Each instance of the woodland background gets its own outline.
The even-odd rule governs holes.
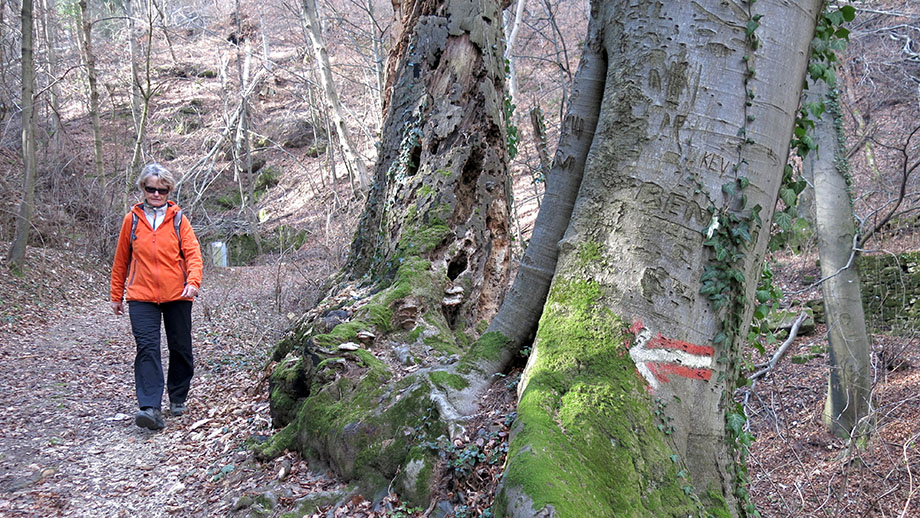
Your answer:
[[[92,323],[67,321],[107,303],[107,269],[138,163],[158,160],[182,179],[177,199],[192,220],[202,244],[223,240],[229,246],[231,269],[207,268],[204,295],[196,307],[201,361],[211,415],[182,423],[185,435],[162,439],[177,444],[206,429],[215,430],[195,439],[215,452],[185,462],[191,473],[154,508],[206,517],[227,512],[280,515],[324,495],[319,509],[343,515],[419,515],[392,499],[374,503],[348,499],[332,475],[318,474],[293,454],[262,465],[237,453],[251,436],[269,434],[264,386],[267,352],[296,317],[314,304],[322,281],[343,265],[364,199],[359,163],[372,166],[381,122],[383,71],[393,29],[392,5],[384,0],[316,2],[340,110],[331,109],[301,3],[280,1],[144,2],[40,2],[34,4],[35,206],[25,263],[0,269],[2,387],[12,403],[0,416],[13,431],[0,456],[0,511],[17,515],[92,516],[92,500],[75,496],[97,487],[88,476],[84,486],[63,484],[68,457],[93,456],[90,439],[77,440],[65,457],[53,457],[71,438],[43,435],[43,423],[78,407],[81,391],[72,386],[30,390],[31,379],[49,377],[48,360],[58,354],[43,333],[62,323],[78,336]],[[820,321],[812,334],[799,337],[784,361],[748,395],[752,429],[758,437],[750,458],[751,492],[763,516],[910,516],[918,514],[920,397],[917,393],[920,352],[917,327],[872,330],[877,433],[866,451],[853,451],[822,428],[820,414],[826,379],[826,347]],[[838,72],[855,219],[872,227],[900,200],[894,219],[865,245],[865,254],[881,256],[920,251],[920,188],[916,171],[920,154],[920,2],[875,0],[849,3],[858,10]],[[588,21],[586,1],[520,0],[518,24],[514,24],[517,2],[506,10],[517,156],[513,160],[516,254],[529,239]],[[4,0],[0,12],[0,243],[12,243],[23,193],[21,4]],[[807,224],[801,223],[785,248],[768,256],[787,307],[797,309],[820,296],[814,239]],[[475,516],[487,511],[501,465],[497,462],[461,473],[462,484],[444,489],[442,515]],[[501,423],[513,412],[513,387],[493,401],[492,418]],[[143,497],[108,498],[123,509],[148,510]],[[114,464],[109,479],[127,478],[139,463]],[[116,417],[131,407],[100,402],[100,416]],[[30,463],[16,442],[40,445],[41,453]],[[239,393],[220,390],[228,370],[240,384]],[[64,407],[25,404],[40,398],[63,398]],[[13,424],[26,410],[35,414],[29,430]],[[83,38],[83,20],[92,27],[89,53]],[[341,116],[352,145],[334,129]],[[146,100],[148,118],[141,140],[138,129]],[[767,359],[751,351],[751,372]],[[101,165],[93,155],[96,142],[101,146]],[[67,362],[92,362],[77,354]],[[901,310],[917,308],[912,299]]]

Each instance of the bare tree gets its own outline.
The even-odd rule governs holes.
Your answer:
[[[871,382],[870,347],[862,301],[859,275],[855,262],[857,238],[855,222],[847,179],[846,162],[841,155],[840,114],[836,92],[830,91],[824,81],[819,81],[809,87],[805,103],[823,103],[826,107],[814,128],[816,151],[808,154],[803,163],[804,176],[813,180],[815,193],[814,218],[816,224],[821,272],[824,279],[822,286],[830,347],[830,359],[827,394],[823,416],[825,423],[832,432],[840,437],[857,439],[866,435],[869,428],[867,419],[871,411]]]
[[[93,133],[94,165],[95,175],[100,178],[104,176],[104,165],[100,116],[99,97],[95,55],[92,48],[92,23],[90,19],[86,0],[79,0],[78,7],[79,37],[85,66],[89,90],[90,110],[90,115]]]
[[[311,43],[326,102],[329,108],[329,113],[345,160],[345,164],[353,184],[357,181],[362,192],[366,190],[369,184],[367,168],[362,157],[356,148],[345,119],[344,112],[339,99],[333,78],[331,66],[325,44],[322,27],[315,0],[302,0],[303,25]]]
[[[23,192],[19,210],[14,238],[8,256],[9,267],[20,270],[25,259],[26,248],[28,243],[34,208],[34,195],[37,172],[34,126],[34,99],[33,95],[34,83],[33,38],[33,0],[22,0],[21,15],[22,41],[22,141],[23,163]]]

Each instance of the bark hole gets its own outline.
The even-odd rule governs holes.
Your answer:
[[[457,279],[460,274],[467,270],[468,263],[468,258],[466,253],[461,253],[449,262],[447,270],[447,276],[452,281]]]
[[[409,157],[406,164],[406,176],[411,177],[415,175],[418,171],[419,166],[420,162],[421,150],[421,146],[416,145],[411,148],[410,152]]]
[[[453,215],[451,219],[450,225],[454,227],[467,220],[472,212],[476,196],[475,188],[483,167],[481,151],[478,145],[470,147],[470,155],[466,160],[462,168],[460,180],[455,189],[456,201]]]

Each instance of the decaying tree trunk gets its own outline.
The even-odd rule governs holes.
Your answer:
[[[469,12],[465,2],[446,0],[435,2],[405,2],[399,16],[404,30],[388,65],[387,101],[380,154],[376,164],[369,199],[353,243],[349,273],[356,278],[366,274],[388,277],[399,268],[401,256],[419,256],[431,262],[454,286],[463,288],[463,301],[456,312],[458,328],[492,318],[501,303],[510,259],[509,220],[510,195],[504,119],[502,110],[504,75],[501,48],[501,19],[494,2],[486,1],[482,12]]]
[[[861,285],[855,259],[856,225],[846,177],[845,160],[841,159],[839,128],[839,104],[822,80],[810,87],[806,100],[813,102],[825,101],[826,108],[814,129],[817,152],[808,154],[804,163],[805,176],[813,178],[815,193],[815,216],[822,281],[822,291],[826,313],[830,354],[828,389],[823,418],[830,431],[839,437],[859,439],[869,432],[870,424],[867,419],[871,410],[871,378],[870,347],[861,295]]]
[[[22,198],[17,219],[15,232],[7,260],[10,268],[20,269],[24,261],[34,212],[34,193],[37,174],[36,167],[36,152],[34,126],[34,100],[33,96],[34,82],[33,39],[33,0],[22,0],[21,13],[22,47],[22,147],[24,172]]]
[[[271,377],[272,416],[275,424],[288,424],[262,451],[268,456],[287,446],[321,459],[365,491],[373,492],[390,484],[409,502],[426,503],[436,479],[437,453],[425,446],[448,434],[448,423],[439,419],[439,388],[464,383],[461,377],[438,370],[466,353],[469,343],[498,310],[508,278],[510,255],[510,185],[503,104],[504,74],[501,15],[497,1],[421,0],[401,3],[399,40],[389,58],[384,119],[380,148],[365,209],[353,242],[351,260],[321,306],[307,317],[297,333],[280,345],[273,358],[281,361]],[[395,373],[377,358],[385,355],[403,364]],[[350,376],[340,375],[338,369],[349,370]]]

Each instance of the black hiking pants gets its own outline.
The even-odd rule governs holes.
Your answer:
[[[162,320],[165,329],[169,354],[169,361],[166,385],[171,403],[185,403],[193,373],[193,362],[191,332],[191,317],[192,301],[175,301],[161,304],[137,301],[129,301],[129,314],[137,349],[134,365],[135,383],[139,408],[151,407],[160,409],[164,386],[164,379],[161,358],[161,349],[160,324]]]

